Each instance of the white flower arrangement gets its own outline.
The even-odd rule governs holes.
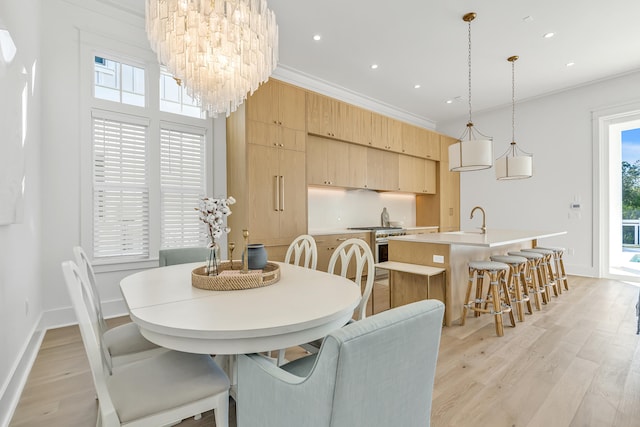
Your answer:
[[[209,238],[210,240],[209,247],[213,248],[215,244],[215,240],[221,237],[222,233],[230,233],[230,228],[224,226],[224,218],[228,216],[232,213],[229,207],[237,201],[232,197],[226,198],[214,198],[204,197],[200,200],[199,207],[195,209],[199,211],[199,219],[207,225]]]

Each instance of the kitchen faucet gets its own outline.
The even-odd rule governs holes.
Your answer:
[[[475,206],[472,210],[470,215],[470,219],[473,219],[474,213],[476,209],[479,209],[482,213],[483,218],[482,219],[482,226],[479,228],[481,229],[483,234],[486,234],[486,224],[485,220],[486,218],[486,214],[483,208],[479,206]]]

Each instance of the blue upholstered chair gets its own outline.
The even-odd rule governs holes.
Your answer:
[[[189,248],[181,248],[161,249],[159,252],[159,267],[195,262],[206,262],[211,250],[205,247],[191,247]]]
[[[396,426],[408,427],[429,426],[434,379],[444,311],[444,305],[438,300],[425,300],[386,311],[350,324],[333,332],[326,337],[319,352],[279,367],[258,354],[238,356],[237,422],[239,427],[259,426],[264,427],[299,426],[311,427]]]

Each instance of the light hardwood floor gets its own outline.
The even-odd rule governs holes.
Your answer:
[[[433,399],[431,425],[435,427],[491,426],[496,427],[640,427],[640,337],[636,334],[635,306],[640,288],[617,281],[576,277],[570,279],[571,290],[562,294],[514,328],[506,326],[504,338],[496,337],[492,319],[487,315],[477,318],[468,317],[465,327],[457,325],[443,328]],[[97,410],[90,374],[77,327],[69,327],[48,331],[10,426],[94,426]],[[376,310],[388,308],[388,287],[376,285]],[[210,411],[200,421],[185,420],[179,426],[196,426],[215,425]],[[287,356],[294,359],[302,354],[301,350],[291,349]],[[235,410],[231,405],[231,425],[235,427]],[[115,319],[110,322],[115,325],[123,319]]]

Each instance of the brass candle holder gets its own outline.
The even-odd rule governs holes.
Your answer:
[[[231,267],[230,267],[233,271],[233,252],[235,248],[235,243],[233,242],[229,242],[228,244],[229,258]]]
[[[248,273],[248,241],[249,233],[247,229],[243,229],[244,245],[244,250],[242,258],[242,273]]]

